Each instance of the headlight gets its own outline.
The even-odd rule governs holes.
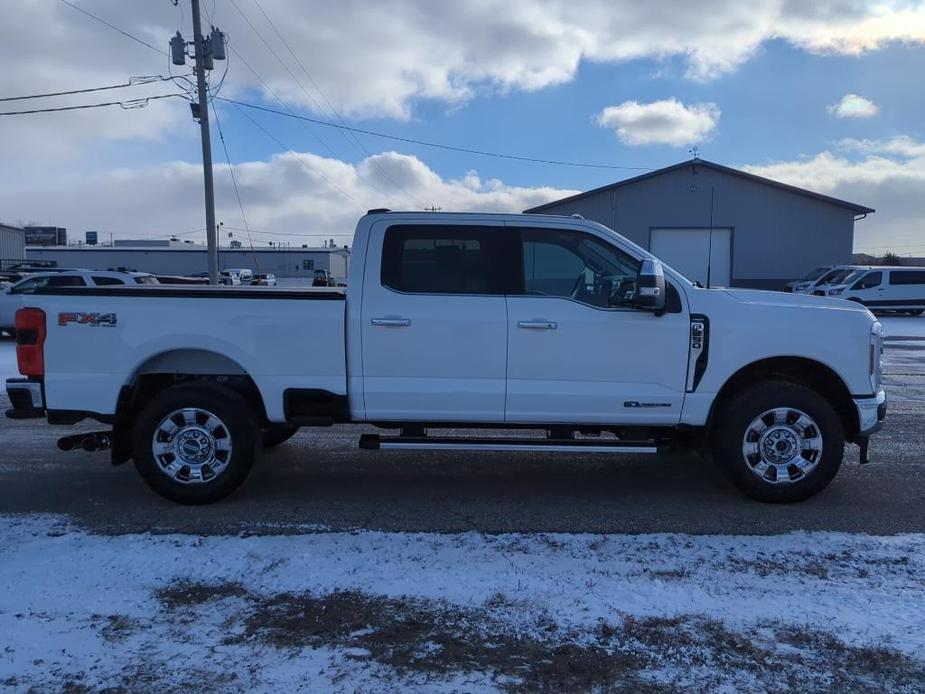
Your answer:
[[[830,289],[828,293],[831,296],[836,296],[842,294],[844,291],[844,287],[842,287],[838,288]]]

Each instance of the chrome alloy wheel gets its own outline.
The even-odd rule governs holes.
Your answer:
[[[152,442],[152,451],[159,470],[173,480],[185,484],[201,484],[211,482],[225,471],[231,459],[232,443],[229,431],[221,419],[210,412],[197,408],[184,408],[170,413],[157,425]]]
[[[753,420],[747,428],[743,438],[742,449],[743,456],[751,472],[766,482],[774,484],[790,484],[805,478],[818,464],[822,457],[823,443],[821,431],[813,419],[800,410],[782,407],[765,411]]]

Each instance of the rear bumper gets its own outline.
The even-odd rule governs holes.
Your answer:
[[[24,378],[15,378],[6,380],[6,390],[12,407],[6,411],[6,417],[14,419],[42,418],[45,414],[45,407],[41,383]]]
[[[881,428],[882,422],[886,415],[887,405],[885,392],[881,389],[874,396],[862,398],[854,398],[853,401],[857,410],[859,426],[858,432],[858,436],[862,437],[871,435]]]

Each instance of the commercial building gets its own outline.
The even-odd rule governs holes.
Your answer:
[[[10,225],[0,224],[0,269],[4,269],[8,266],[23,262],[25,258],[25,236],[22,228]]]
[[[60,267],[94,269],[115,269],[122,268],[167,275],[190,275],[207,271],[207,253],[204,247],[180,242],[161,241],[154,245],[77,246],[27,247],[26,255],[29,260],[52,260]],[[350,250],[346,248],[289,248],[230,249],[219,249],[219,269],[236,268],[249,268],[258,273],[271,273],[280,278],[296,278],[311,279],[316,270],[326,270],[334,279],[345,282],[348,270]]]
[[[42,246],[67,245],[67,229],[53,226],[23,226],[26,244],[30,246]]]
[[[530,213],[579,215],[610,227],[651,252],[691,279],[706,285],[780,289],[791,279],[799,278],[818,265],[851,263],[855,222],[876,211],[871,208],[782,183],[700,159],[695,159],[526,210]]]

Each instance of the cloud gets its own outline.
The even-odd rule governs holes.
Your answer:
[[[870,99],[851,93],[847,93],[837,102],[826,107],[828,112],[838,118],[870,118],[876,115],[879,111],[879,107]]]
[[[781,40],[812,53],[857,55],[894,41],[925,42],[925,5],[898,0],[820,0],[809,3],[796,0],[714,0],[705,4],[664,0],[642,3],[632,0],[484,0],[461,3],[434,3],[427,0],[397,0],[356,4],[323,0],[261,0],[260,6],[250,2],[232,3],[216,2],[214,11],[206,4],[206,21],[220,25],[232,39],[227,90],[238,94],[258,89],[267,97],[321,113],[329,111],[327,100],[345,115],[411,118],[415,102],[426,98],[457,105],[484,91],[541,89],[572,80],[581,62],[615,63],[641,59],[680,59],[689,78],[708,81],[738,68],[770,40]],[[7,0],[0,35],[0,59],[4,65],[17,65],[0,75],[2,93],[28,93],[39,88],[117,82],[129,74],[164,73],[167,59],[88,18],[62,3]],[[188,3],[173,7],[167,2],[128,3],[123,0],[95,0],[86,9],[163,50],[178,27],[189,35]],[[107,126],[123,122],[117,114],[99,114],[103,122],[86,124],[90,132],[105,137]],[[157,137],[165,128],[165,118],[155,118],[150,137]],[[36,26],[42,27],[42,42],[33,40]]]
[[[803,159],[742,167],[746,171],[875,208],[877,212],[856,225],[855,250],[883,252],[892,248],[901,254],[925,256],[925,221],[922,210],[921,192],[925,184],[925,143],[906,136],[880,140],[842,140],[831,149]]]
[[[717,125],[720,115],[720,109],[713,103],[695,104],[688,106],[673,98],[649,103],[640,103],[636,101],[627,101],[615,106],[607,106],[596,118],[600,126],[614,129],[622,142],[632,145],[666,144],[678,147],[701,142],[708,138]]]
[[[444,179],[416,157],[389,151],[372,155],[356,165],[304,151],[278,154],[267,160],[242,163],[234,168],[249,226],[256,231],[253,241],[262,245],[271,240],[313,245],[331,236],[343,244],[351,238],[357,219],[370,208],[415,209],[433,205],[449,211],[517,212],[579,191],[546,187],[517,187],[495,179],[484,180],[473,170],[460,179]],[[164,236],[203,228],[202,166],[184,161],[157,166],[115,170],[89,177],[75,176],[53,183],[41,180],[28,180],[17,186],[0,186],[0,209],[18,211],[13,218],[30,219],[68,227],[76,239],[87,229],[99,230],[106,239],[111,232],[117,238]],[[227,165],[215,165],[216,217],[227,229],[244,227]],[[203,232],[185,237],[202,241]],[[237,239],[246,239],[244,232],[235,230]]]

